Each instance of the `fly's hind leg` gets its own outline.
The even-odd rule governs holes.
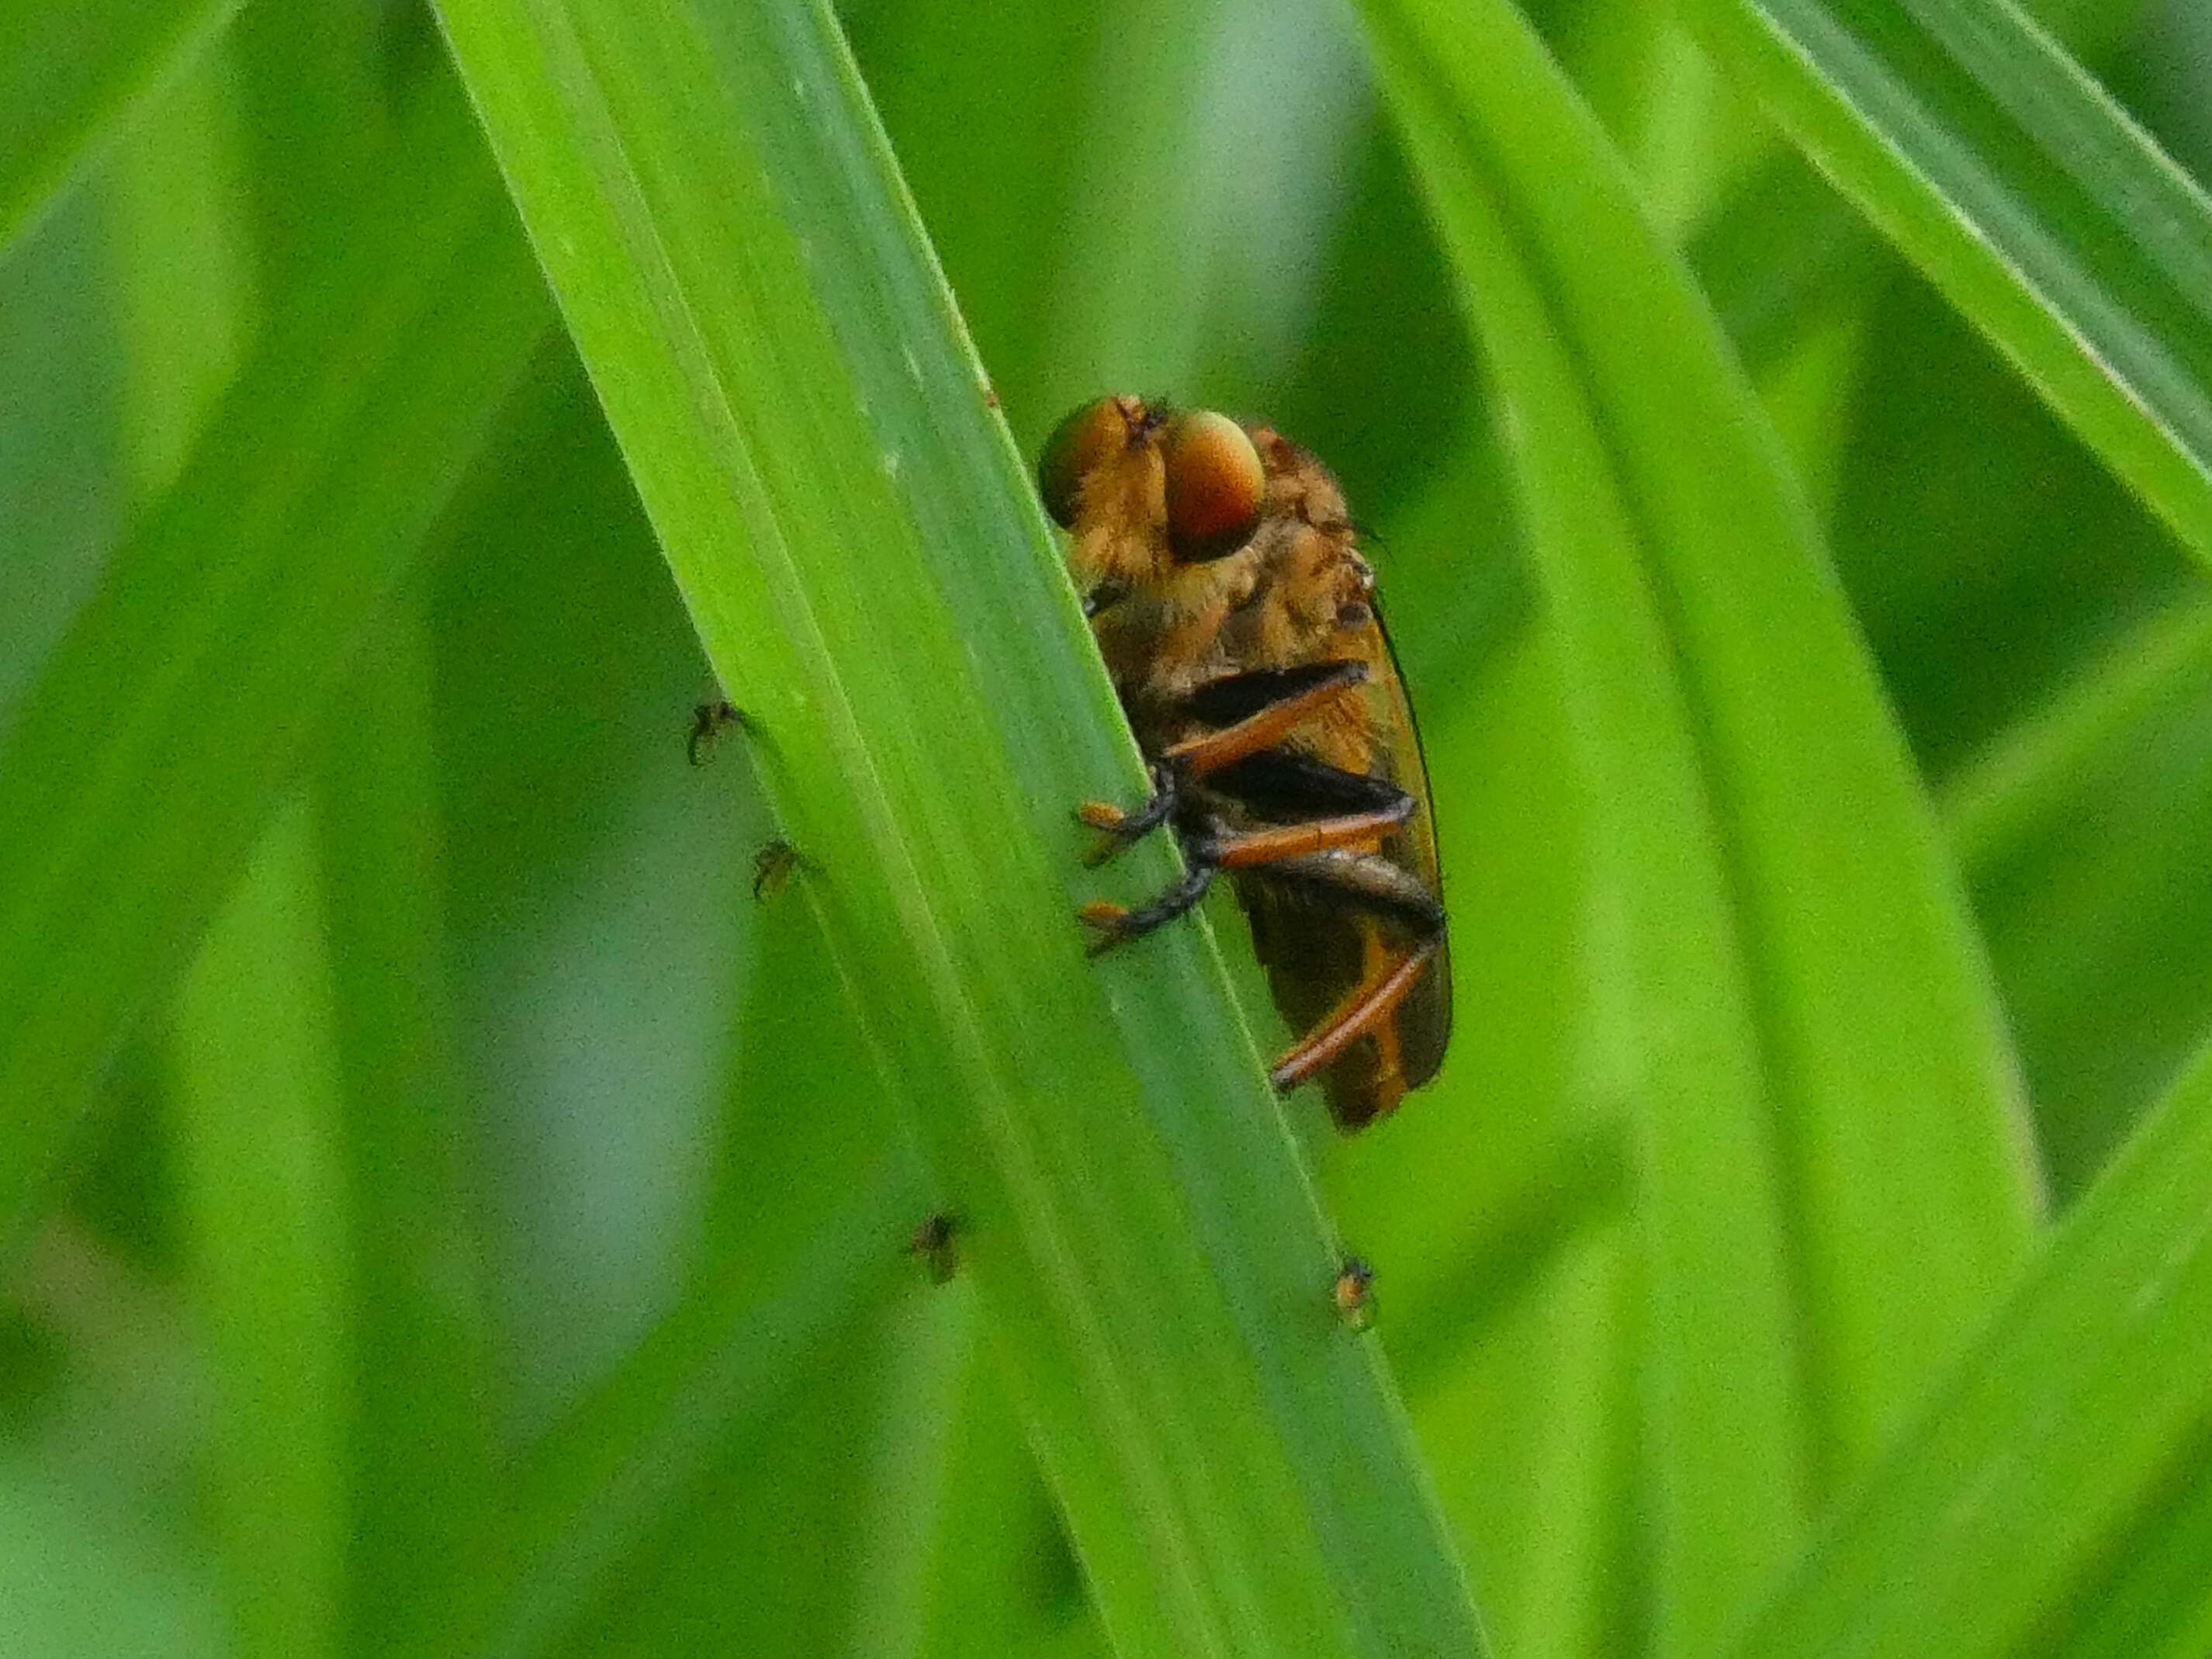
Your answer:
[[[1445,921],[1440,900],[1414,876],[1377,854],[1335,852],[1292,857],[1268,865],[1267,878],[1365,912],[1389,924],[1405,940],[1402,951],[1380,963],[1271,1066],[1270,1078],[1279,1090],[1288,1091],[1334,1065],[1358,1040],[1379,1030],[1390,1019],[1443,950]]]

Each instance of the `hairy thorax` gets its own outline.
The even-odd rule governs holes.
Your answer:
[[[1370,609],[1374,582],[1334,483],[1307,453],[1263,428],[1254,434],[1276,509],[1249,544],[1229,556],[1199,562],[1180,562],[1170,550],[1165,529],[1163,469],[1156,449],[1138,447],[1086,480],[1083,517],[1087,527],[1070,550],[1072,571],[1085,592],[1104,597],[1093,626],[1100,649],[1141,744],[1154,752],[1188,736],[1188,717],[1171,714],[1199,685],[1234,674],[1334,660],[1373,661],[1382,648]],[[1348,707],[1295,734],[1294,744],[1335,764],[1356,765],[1365,760],[1358,715]]]

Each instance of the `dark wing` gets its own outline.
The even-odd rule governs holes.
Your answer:
[[[1450,1028],[1449,961],[1441,924],[1440,867],[1419,733],[1386,636],[1378,623],[1362,631],[1361,653],[1370,667],[1359,748],[1364,777],[1392,785],[1414,798],[1414,815],[1370,854],[1340,853],[1239,870],[1236,884],[1278,1008],[1301,1036],[1333,1023],[1357,994],[1419,945],[1433,939],[1436,955],[1388,1021],[1355,1042],[1322,1075],[1333,1116],[1346,1130],[1356,1129],[1392,1109],[1407,1091],[1431,1079],[1440,1066]],[[1352,809],[1356,802],[1301,790],[1295,766],[1259,757],[1238,776],[1220,779],[1265,818],[1279,822]]]
[[[1404,830],[1384,843],[1382,854],[1410,873],[1442,904],[1444,896],[1433,805],[1417,720],[1378,609],[1374,618],[1375,646],[1368,690],[1377,740],[1377,771],[1413,797],[1419,806]],[[1404,1051],[1401,1063],[1407,1088],[1419,1087],[1431,1079],[1440,1066],[1449,1034],[1451,992],[1448,941],[1440,939],[1433,964],[1401,1006]]]

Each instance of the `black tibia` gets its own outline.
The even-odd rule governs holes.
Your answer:
[[[1210,841],[1195,839],[1185,842],[1184,852],[1188,868],[1184,878],[1148,904],[1089,918],[1098,934],[1090,949],[1094,956],[1138,939],[1185,915],[1202,900],[1220,870]]]
[[[1247,807],[1255,817],[1268,823],[1288,824],[1347,814],[1401,811],[1410,818],[1417,804],[1408,793],[1385,779],[1350,772],[1290,750],[1270,748],[1213,773],[1207,780],[1208,788]]]
[[[1330,660],[1279,669],[1254,670],[1218,678],[1195,688],[1184,705],[1192,716],[1208,726],[1226,727],[1249,718],[1273,705],[1326,686],[1356,684],[1367,678],[1367,668],[1363,662]]]
[[[1128,814],[1091,805],[1079,811],[1078,817],[1102,832],[1101,841],[1085,858],[1088,864],[1101,865],[1168,821],[1178,811],[1182,796],[1180,769],[1170,763],[1155,763],[1148,769],[1153,792],[1145,805]]]

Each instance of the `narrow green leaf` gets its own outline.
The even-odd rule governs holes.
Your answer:
[[[937,1495],[930,1540],[925,1635],[911,1650],[921,1659],[957,1659],[969,1654],[1022,1652],[1085,1612],[1078,1571],[1007,1394],[981,1334],[980,1319],[969,1319],[976,1338],[943,1431],[950,1440],[945,1488]]]
[[[623,1596],[684,1504],[728,1452],[781,1397],[784,1374],[819,1362],[830,1338],[911,1269],[885,1242],[916,1200],[907,1171],[881,1164],[765,1285],[745,1258],[734,1259],[659,1326],[603,1386],[506,1474],[497,1510],[483,1522],[474,1548],[435,1566],[447,1576],[447,1594],[420,1603],[420,1624],[400,1649],[434,1645],[461,1654],[525,1656],[566,1650],[581,1626]]]
[[[431,519],[546,326],[544,293],[460,108],[441,94],[344,235],[289,300],[175,489],[115,559],[0,739],[0,1097],[18,1104],[0,1116],[0,1238],[16,1229],[58,1161],[106,1055],[179,964],[237,869],[364,631],[418,550]]]
[[[96,195],[110,249],[101,292],[115,332],[121,376],[116,423],[131,501],[142,509],[174,484],[248,352],[267,295],[256,294],[251,235],[252,193],[242,183],[238,131],[241,101],[226,51],[216,51],[159,100],[159,107],[118,144],[102,168]]]
[[[2037,1200],[2007,1045],[1971,929],[1940,854],[1929,812],[1772,433],[1683,272],[1643,220],[1616,158],[1517,15],[1503,4],[1372,0],[1364,7],[1393,99],[1458,270],[1462,298],[1487,350],[1519,472],[1524,524],[1561,645],[1571,744],[1588,787],[1603,1064],[1639,1131],[1638,1201],[1650,1305],[1650,1411],[1662,1543],[1656,1580],[1661,1652],[1705,1652],[1761,1577],[1783,1563],[1806,1516],[1873,1451],[2014,1273],[2030,1243]]]
[[[152,1534],[143,1515],[103,1494],[88,1493],[81,1475],[58,1474],[12,1452],[0,1462],[0,1602],[7,1607],[9,1634],[23,1651],[60,1658],[156,1652],[173,1659],[229,1659],[238,1650],[224,1607],[183,1540]]]
[[[274,820],[179,989],[173,1030],[176,1074],[174,1130],[190,1249],[187,1275],[195,1307],[206,1322],[218,1410],[210,1497],[241,1656],[334,1656],[339,1651],[346,1535],[346,1426],[351,1407],[346,1250],[348,1229],[332,975],[321,931],[319,884],[307,802],[296,798]]]
[[[227,26],[243,0],[24,0],[0,15],[0,249],[11,242],[172,78],[189,64]]]
[[[1158,886],[1173,874],[1167,848],[1148,848],[1109,877],[1085,874],[1069,807],[1088,795],[1134,796],[1142,778],[1019,462],[996,418],[827,8],[803,1],[626,8],[594,0],[447,0],[441,17],[713,662],[752,720],[763,784],[811,868],[793,890],[817,908],[881,1068],[964,1226],[963,1252],[1114,1638],[1125,1653],[1470,1654],[1482,1646],[1472,1610],[1380,1368],[1328,1310],[1336,1259],[1203,928],[1185,927],[1103,964],[1087,961],[1071,912],[1081,898]]]
[[[1692,0],[1684,12],[1713,53],[1759,98],[1815,162],[2015,365],[2054,410],[2200,556],[2212,559],[2212,202],[2056,43],[2016,9],[1996,0]]]
[[[2160,1632],[2201,1629],[2212,1607],[2212,1536],[2201,1501],[2203,1449],[2212,1431],[2212,1053],[2201,1056],[2066,1220],[2049,1251],[1914,1428],[1732,1650],[1741,1655],[1834,1659],[1912,1651],[1976,1659],[2025,1652],[2070,1654],[2069,1626],[2094,1633],[2104,1612],[2100,1589],[2116,1578],[2157,1619],[2130,1633],[2129,1653],[2173,1651]],[[2130,1565],[2156,1561],[2155,1576]]]
[[[347,1623],[355,1651],[382,1651],[388,1633],[416,1613],[427,1585],[484,1513],[492,1489],[492,1395],[477,1183],[470,1178],[469,1117],[458,1074],[444,918],[442,836],[431,744],[430,665],[419,616],[409,606],[382,626],[346,690],[345,738],[323,755],[313,790],[334,1012],[331,1036],[342,1100],[339,1136],[346,1189],[346,1291],[355,1335],[349,1381]]]
[[[2021,1041],[2054,1187],[2069,1201],[2106,1160],[2134,1120],[2196,1050],[2206,1024],[2205,988],[2212,980],[2212,878],[2203,855],[2212,829],[2212,604],[2192,593],[2120,635],[2032,718],[2017,721],[1950,780],[1943,793],[1948,823]]]
[[[1460,1023],[1443,1075],[1382,1131],[1361,1136],[1331,1158],[1327,1175],[1340,1228],[1377,1272],[1377,1333],[1398,1375],[1499,1651],[1561,1659],[1624,1651],[1632,1599],[1623,1568],[1639,1529],[1636,1507],[1621,1500],[1635,1418],[1633,1310],[1612,1287],[1634,1263],[1623,1115],[1581,1085],[1587,1001],[1583,795],[1560,759],[1565,732],[1554,637],[1535,626],[1527,603],[1468,606],[1481,580],[1468,567],[1511,532],[1492,528],[1504,491],[1462,466],[1441,470],[1425,498],[1379,526],[1393,634],[1421,712],[1421,736],[1442,836],[1456,1006],[1481,1012]],[[1480,435],[1470,433],[1452,453],[1479,455]],[[1429,566],[1409,562],[1412,550],[1433,550]]]
[[[1735,351],[1753,374],[1772,368],[1819,321],[1863,297],[1885,269],[1882,248],[1843,199],[1822,185],[1796,156],[1785,153],[1769,161],[1701,222],[1686,252]]]
[[[2212,1553],[2212,1485],[2200,1478],[2212,1441],[2203,1431],[2169,1462],[2164,1489],[2148,1498],[2138,1510],[2147,1523],[2132,1528],[2104,1563],[2109,1569],[2077,1587],[2068,1610],[2066,1638],[2057,1651],[2066,1659],[2198,1659],[2212,1649],[2212,1597],[2204,1589]]]
[[[2139,726],[2212,667],[2212,606],[2195,599],[2167,609],[2121,638],[2094,672],[2078,676],[2058,701],[2035,719],[2019,723],[1948,783],[1945,792],[1946,817],[1960,860],[1969,869],[2001,864],[2053,818],[2081,810],[2075,794],[2082,777],[2114,751],[2140,744]]]

